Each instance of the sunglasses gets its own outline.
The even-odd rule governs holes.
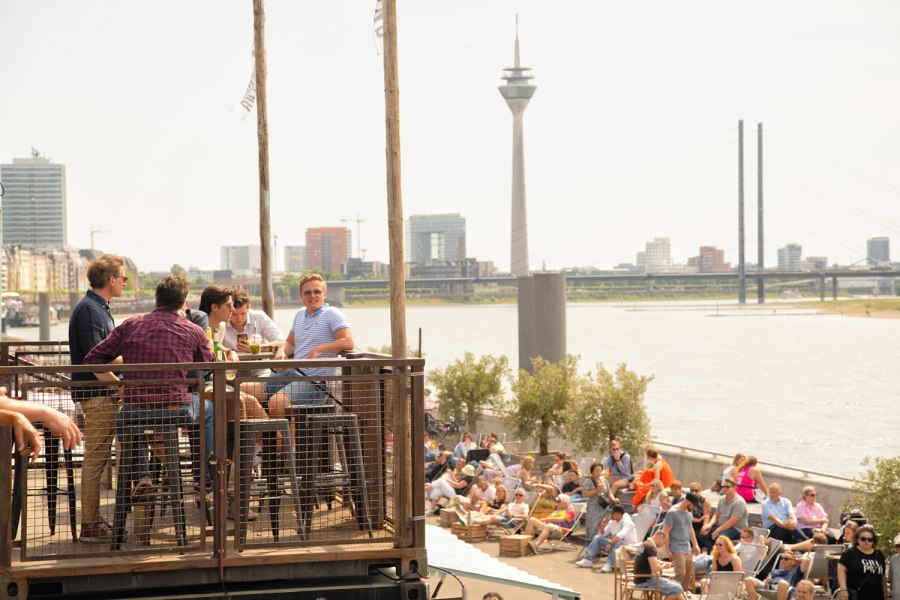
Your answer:
[[[323,294],[323,291],[319,289],[314,289],[316,290],[307,290],[303,291],[303,295],[306,296],[310,296],[314,295],[319,296]]]
[[[790,556],[782,556],[781,559],[783,561],[796,561],[796,559],[794,557]]]
[[[810,497],[817,497],[817,493],[811,493],[806,496]]]
[[[858,540],[860,542],[870,542],[868,543],[874,542],[874,538],[870,537],[859,537]]]
[[[722,489],[730,489],[734,486],[728,485],[724,485],[723,484]]]

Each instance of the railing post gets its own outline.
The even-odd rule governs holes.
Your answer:
[[[416,372],[410,368],[408,379],[411,392],[410,396],[412,433],[412,466],[412,500],[411,515],[413,526],[413,543],[415,547],[423,548],[425,544],[424,501],[424,455],[422,451],[416,452],[416,446],[417,440],[424,440],[424,372]],[[424,366],[418,367],[424,371]]]
[[[0,510],[0,570],[9,572],[11,564],[11,530],[12,508],[11,504],[12,496],[12,478],[10,454],[7,454],[13,446],[12,428],[8,426],[0,426],[0,454],[4,457],[0,462],[0,498],[3,504],[3,510]],[[5,346],[4,350],[8,352]]]

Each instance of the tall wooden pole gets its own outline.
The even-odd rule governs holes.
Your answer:
[[[274,299],[271,262],[270,209],[268,142],[266,99],[265,13],[263,0],[253,0],[255,69],[257,94],[256,105],[258,132],[259,196],[259,221],[261,249],[261,291],[263,311],[274,319]]]
[[[383,32],[384,48],[384,78],[385,100],[387,190],[390,273],[390,307],[392,355],[397,358],[406,358],[407,354],[405,311],[405,274],[404,263],[400,147],[399,112],[399,92],[397,52],[396,0],[384,0],[383,7],[384,28]]]

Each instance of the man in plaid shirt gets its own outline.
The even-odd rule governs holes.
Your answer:
[[[148,363],[170,363],[215,362],[205,332],[180,313],[189,292],[189,286],[185,276],[166,276],[156,287],[156,309],[151,313],[126,320],[88,353],[84,360],[85,364],[106,364],[121,356],[123,364]],[[159,422],[166,419],[190,418],[191,422],[198,423],[200,397],[188,393],[187,384],[129,386],[124,389],[122,406],[115,421],[120,444],[128,444],[127,435],[121,435],[143,421],[152,420]],[[133,380],[186,378],[187,368],[178,370],[154,371],[129,371],[123,373],[123,378]],[[142,475],[132,495],[146,493],[151,485],[145,453],[136,451],[137,469]],[[204,415],[207,426],[212,424],[212,404],[207,400]]]

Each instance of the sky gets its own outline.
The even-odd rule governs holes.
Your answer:
[[[723,248],[727,261],[736,262],[738,250],[738,121],[744,119],[746,258],[755,263],[757,236],[757,123],[764,123],[765,265],[774,267],[778,247],[800,242],[804,256],[827,256],[831,264],[862,261],[867,237],[890,236],[900,257],[900,4],[892,0],[688,0],[604,1],[461,0],[453,3],[397,0],[403,214],[460,213],[467,219],[467,255],[509,269],[512,120],[497,88],[503,68],[512,66],[517,13],[523,66],[531,67],[538,89],[525,114],[525,155],[531,268],[610,267],[629,261],[654,237],[670,236],[674,261],[684,263],[704,244]],[[230,109],[244,94],[252,69],[252,1],[126,2],[91,0],[4,0],[0,7],[0,163],[29,155],[32,146],[67,169],[69,243],[88,248],[93,227],[98,249],[132,257],[141,270],[168,270],[173,264],[219,269],[219,246],[259,243],[256,113],[242,122]],[[352,230],[354,255],[361,246],[367,260],[388,260],[382,56],[376,55],[372,23],[375,0],[266,1],[272,232],[277,235],[277,269],[283,265],[283,245],[303,245],[306,227],[346,225]]]

